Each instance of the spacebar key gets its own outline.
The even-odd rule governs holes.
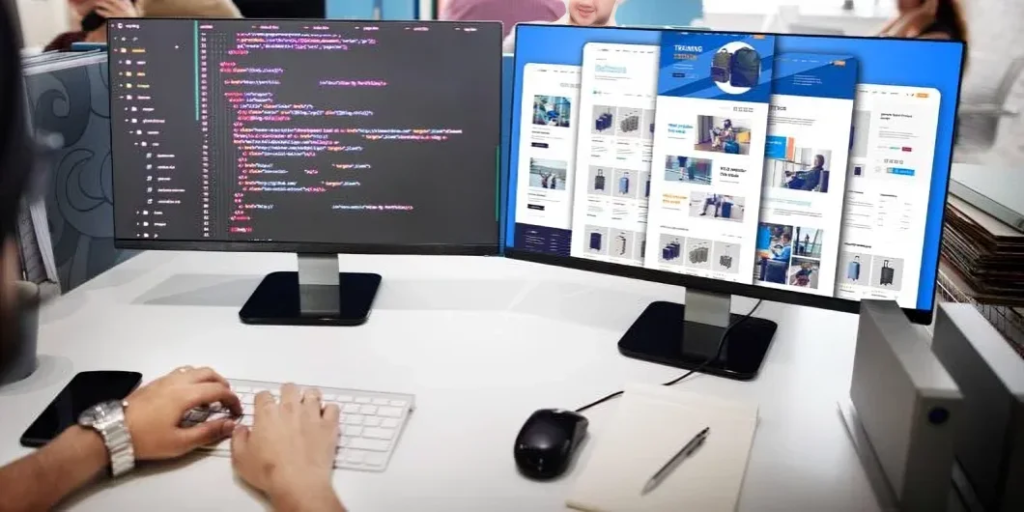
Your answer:
[[[351,438],[350,441],[349,448],[370,451],[387,451],[390,445],[389,441],[378,440],[362,438]]]

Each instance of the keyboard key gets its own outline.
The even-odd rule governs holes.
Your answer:
[[[402,409],[394,407],[380,407],[377,412],[378,415],[386,417],[400,418],[402,415]]]
[[[254,417],[252,416],[247,415],[242,417],[240,421],[241,425],[246,426],[252,426],[254,422]]]
[[[340,402],[344,403],[353,402],[355,398],[349,395],[337,395],[337,401]]]
[[[341,418],[341,423],[348,425],[363,425],[365,417],[363,415],[355,414],[350,415],[346,415]]]
[[[384,454],[376,453],[367,453],[365,457],[363,462],[367,465],[376,467],[380,467],[385,463],[387,459]]]
[[[376,439],[391,440],[394,436],[394,429],[376,428],[372,428],[368,427],[362,430],[362,434],[364,437]]]
[[[267,389],[263,388],[256,387],[252,388],[252,394],[258,394],[262,392],[267,391]]]
[[[255,395],[248,393],[240,393],[238,396],[242,404],[254,404]]]
[[[377,407],[372,405],[363,405],[359,411],[360,414],[369,415],[375,415],[377,412]]]
[[[252,392],[252,388],[248,386],[232,386],[232,390],[236,393],[250,393]]]
[[[395,407],[405,407],[406,405],[406,401],[402,400],[390,400],[390,401],[389,405]]]
[[[342,413],[351,414],[358,413],[360,409],[359,405],[352,403],[345,405],[342,410]]]
[[[397,428],[399,425],[399,421],[396,419],[390,418],[386,418],[381,421],[381,426],[385,428]]]
[[[368,453],[362,451],[354,450],[348,450],[343,454],[346,462],[353,464],[361,464],[365,459]]]
[[[325,402],[332,402],[337,401],[337,395],[331,394],[323,394],[322,397],[322,401]]]
[[[252,415],[256,412],[255,411],[254,405],[245,404],[242,408],[243,415]]]
[[[281,394],[280,389],[272,389],[270,392],[275,399],[280,398]]]
[[[350,439],[350,447],[355,449],[380,452],[387,451],[390,445],[390,442],[381,440],[370,439],[359,437]]]
[[[343,435],[351,437],[358,437],[364,434],[363,433],[364,427],[358,426],[346,426],[344,428]]]
[[[389,405],[389,400],[385,398],[374,398],[372,402],[373,404],[378,405]]]
[[[357,397],[355,400],[356,403],[363,404],[368,404],[372,402],[371,398],[367,397]]]
[[[364,425],[372,427],[377,427],[381,426],[382,420],[380,417],[374,416],[370,416],[365,419]]]

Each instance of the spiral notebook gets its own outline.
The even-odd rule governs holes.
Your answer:
[[[627,388],[613,421],[608,427],[594,434],[595,450],[575,483],[565,505],[586,512],[723,512],[736,510],[758,420],[758,406],[731,402],[657,386],[632,385]],[[710,428],[710,434],[704,444],[690,457],[677,466],[654,490],[646,494],[640,493],[648,479],[705,426]]]

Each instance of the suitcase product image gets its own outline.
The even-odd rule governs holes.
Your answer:
[[[730,61],[729,78],[729,83],[734,87],[743,87],[748,88],[756,86],[760,75],[761,67],[760,56],[756,51],[750,48],[741,48],[733,54]]]
[[[890,266],[890,261],[885,259],[881,270],[880,285],[885,286],[890,286],[894,284],[894,279],[895,269]]]
[[[688,256],[690,263],[695,264],[706,263],[709,258],[709,250],[706,246],[702,246],[694,249],[690,251]]]
[[[619,183],[619,195],[627,195],[629,192],[630,182],[628,172],[620,178]]]
[[[640,119],[638,115],[631,115],[623,119],[620,123],[620,130],[625,133],[636,131],[639,129],[639,125]]]
[[[650,194],[651,186],[651,178],[652,177],[648,176],[646,181],[645,190],[645,198],[649,198]]]
[[[733,261],[732,257],[728,255],[724,255],[720,257],[719,264],[723,267],[727,269],[731,269]]]
[[[721,83],[728,83],[730,80],[730,69],[732,57],[728,50],[722,49],[714,55],[711,71],[711,77],[713,81]]]
[[[730,202],[724,202],[721,207],[720,213],[720,217],[728,219],[731,218],[731,210],[734,204]]]
[[[860,275],[861,265],[859,261],[859,256],[855,256],[853,261],[848,264],[847,273],[847,278],[853,281],[858,281]]]
[[[603,170],[599,169],[595,178],[594,185],[594,189],[596,190],[605,191],[605,177],[603,174]]]
[[[602,234],[595,232],[590,234],[590,242],[589,246],[591,250],[600,251],[602,246]]]
[[[623,255],[626,253],[627,245],[627,241],[624,236],[620,234],[617,238],[619,245],[618,255]]]
[[[681,254],[681,245],[679,240],[674,240],[665,246],[662,251],[662,259],[666,261],[671,261],[677,259]]]
[[[595,122],[595,127],[598,132],[602,132],[612,127],[613,115],[609,113],[602,113]]]

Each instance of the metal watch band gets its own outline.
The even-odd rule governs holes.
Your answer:
[[[132,440],[122,415],[119,419],[105,423],[97,429],[101,434],[109,453],[111,477],[116,478],[134,468],[135,458]]]

